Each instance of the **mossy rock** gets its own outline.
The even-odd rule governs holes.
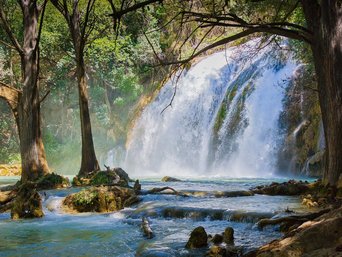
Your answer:
[[[27,182],[27,183],[22,184],[19,188],[17,195],[14,201],[13,206],[11,210],[11,219],[30,218],[39,218],[44,216],[42,208],[42,201],[40,196],[38,192],[37,191],[36,184],[31,182]]]
[[[117,186],[111,187],[107,187],[104,186],[100,187],[94,187],[86,189],[74,194],[68,195],[62,203],[69,208],[78,212],[111,212],[120,210],[127,206],[129,206],[139,201],[138,197],[135,195],[134,190],[127,188]]]
[[[70,185],[69,179],[54,173],[50,173],[52,174],[48,174],[40,178],[36,181],[37,185],[37,188],[40,190],[64,188],[69,187]]]
[[[86,186],[90,185],[94,186],[105,185],[114,185],[114,184],[119,186],[128,187],[131,180],[126,172],[120,168],[115,168],[113,169],[108,169],[105,171],[100,171],[90,174],[89,175],[85,177],[81,177],[77,176],[73,178],[72,185],[75,186]]]
[[[117,178],[116,174],[112,172],[102,171],[98,171],[90,180],[90,184],[93,185],[106,185],[115,183],[115,182]]]

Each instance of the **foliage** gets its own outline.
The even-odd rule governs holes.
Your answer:
[[[108,172],[103,171],[99,171],[91,180],[91,184],[94,185],[102,185],[111,184],[113,180],[113,179]]]
[[[98,196],[98,192],[95,190],[83,190],[73,195],[72,201],[75,206],[82,206],[91,205],[95,204],[96,201]]]

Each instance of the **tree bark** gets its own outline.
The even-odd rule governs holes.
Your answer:
[[[89,111],[88,98],[87,81],[84,57],[84,52],[85,42],[84,33],[82,33],[85,28],[81,31],[81,23],[78,3],[74,1],[73,8],[73,12],[71,17],[68,21],[73,41],[73,45],[75,50],[76,56],[76,63],[77,77],[79,96],[80,119],[81,127],[82,146],[82,150],[81,165],[79,173],[80,176],[85,176],[94,171],[99,170],[99,165],[96,157],[93,140],[92,133],[90,115]],[[86,21],[85,23],[83,26],[86,26]],[[90,14],[87,13],[86,16]]]
[[[24,33],[23,38],[23,45],[21,46],[16,38],[7,21],[4,11],[0,8],[0,17],[2,25],[12,44],[19,54],[21,58],[21,64],[23,80],[22,91],[17,90],[2,83],[1,86],[2,97],[7,101],[15,117],[17,125],[20,143],[20,148],[22,168],[22,182],[36,179],[48,173],[49,169],[46,158],[41,132],[41,122],[38,78],[39,70],[39,39],[40,33],[38,23],[40,12],[40,8],[35,1],[18,1],[21,7],[23,18]],[[45,8],[45,3],[42,7]]]
[[[318,80],[319,98],[325,134],[327,159],[324,176],[324,183],[331,186],[336,186],[341,175],[342,171],[342,74],[341,70],[342,64],[342,3],[338,0],[323,1],[311,0],[302,0],[303,7],[308,26],[313,34],[313,41],[311,45],[314,59],[315,68]]]
[[[18,127],[20,142],[20,147],[22,167],[22,181],[34,180],[48,173],[49,169],[47,164],[44,146],[42,141],[40,108],[39,89],[38,81],[39,65],[38,31],[39,10],[36,1],[23,1],[22,5],[24,28],[24,40],[21,57],[21,61],[23,72],[23,84],[22,95],[19,102],[18,111],[19,127]]]
[[[79,95],[79,100],[80,116],[81,124],[82,146],[82,154],[81,167],[79,173],[80,176],[85,176],[94,171],[99,170],[99,165],[95,153],[94,145],[92,135],[91,122],[90,118],[88,102],[87,81],[85,70],[85,66],[83,56],[77,59],[77,75]]]

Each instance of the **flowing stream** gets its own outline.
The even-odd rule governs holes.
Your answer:
[[[148,257],[157,256],[203,256],[208,249],[188,250],[184,247],[189,237],[190,232],[197,226],[203,226],[209,234],[221,234],[228,225],[234,228],[235,245],[241,247],[244,252],[251,250],[281,236],[277,227],[270,227],[260,231],[255,224],[260,218],[271,217],[277,215],[285,215],[284,210],[288,208],[298,212],[306,211],[301,205],[299,197],[279,196],[264,196],[260,195],[240,197],[226,197],[216,198],[212,193],[219,191],[247,190],[253,186],[269,183],[271,180],[259,179],[228,179],[206,180],[201,179],[170,183],[167,184],[177,190],[188,190],[202,193],[195,196],[185,197],[170,195],[143,195],[141,203],[117,212],[105,214],[86,213],[80,214],[67,214],[62,212],[61,204],[65,196],[82,189],[77,188],[56,190],[41,191],[45,216],[39,219],[11,221],[9,213],[0,214],[0,256],[118,256],[123,257],[144,256]],[[141,230],[141,220],[143,216],[147,216],[155,235],[153,239],[145,239]],[[165,186],[166,184],[153,179],[141,180],[143,189]],[[0,177],[0,184],[8,184]]]
[[[259,51],[253,50],[254,41],[242,46],[230,48],[225,51],[216,53],[204,59],[166,84],[161,90],[155,100],[146,107],[133,128],[124,161],[121,165],[132,174],[136,176],[159,176],[168,175],[186,177],[269,177],[275,175],[276,150],[279,139],[278,121],[282,108],[282,101],[286,87],[292,78],[296,66],[290,57],[286,57],[281,51],[267,47]],[[170,102],[176,89],[176,93],[170,107],[163,111]]]

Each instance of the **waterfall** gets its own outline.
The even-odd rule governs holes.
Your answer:
[[[131,139],[126,150],[126,156],[122,166],[131,174],[138,177],[171,175],[175,176],[262,177],[271,176],[275,171],[275,152],[279,138],[278,121],[281,110],[285,89],[291,78],[296,66],[290,57],[284,55],[280,50],[276,50],[269,46],[259,51],[252,50],[255,42],[250,43],[213,54],[199,62],[181,75],[169,81],[160,91],[157,97],[144,110],[134,126]],[[176,89],[176,94],[169,108],[161,112],[169,104]]]

